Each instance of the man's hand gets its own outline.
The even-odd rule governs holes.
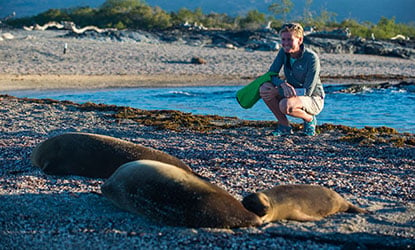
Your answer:
[[[277,96],[278,96],[278,91],[276,87],[271,84],[267,85],[264,85],[260,90],[260,94],[261,96],[264,101],[269,101],[273,99]]]
[[[288,98],[291,97],[296,96],[296,94],[295,90],[293,86],[286,82],[284,82],[279,86],[282,88],[284,95],[284,97]]]

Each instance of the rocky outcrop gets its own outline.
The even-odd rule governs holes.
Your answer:
[[[251,50],[258,50],[271,51],[279,49],[279,41],[278,34],[272,30],[263,30],[255,31],[245,30],[239,31],[217,30],[196,30],[174,29],[156,33],[162,42],[168,42],[181,43],[190,45],[219,47],[233,49],[241,48]]]
[[[415,44],[408,41],[404,42],[384,41],[377,41],[367,40],[359,38],[355,38],[344,40],[333,39],[312,37],[306,36],[304,39],[304,43],[306,44],[314,50],[318,52],[331,53],[342,54],[340,53],[361,54],[365,54],[385,56],[398,57],[408,59],[415,59],[415,50],[413,44]]]
[[[147,32],[136,30],[130,30],[102,29],[95,26],[87,26],[79,28],[72,22],[64,22],[61,24],[55,22],[51,22],[42,26],[36,25],[24,28],[27,30],[44,30],[50,28],[65,29],[70,31],[64,36],[101,40],[127,41],[153,43],[158,43],[162,42],[182,44],[204,47],[217,47],[233,49],[257,50],[266,51],[277,51],[280,47],[280,41],[278,33],[274,30],[269,28],[257,30],[241,30],[237,31],[229,30],[215,30],[190,28],[183,26],[173,29],[151,32]],[[415,42],[408,39],[382,40],[369,40],[353,37],[347,29],[328,32],[314,32],[308,33],[304,38],[304,43],[309,47],[319,53],[354,54],[367,54],[385,56],[398,57],[408,59],[415,59]]]
[[[269,51],[278,51],[280,42],[278,34],[272,30],[246,31],[232,31],[192,30],[185,30],[175,29],[161,32],[152,33],[140,31],[122,31],[108,30],[101,32],[90,30],[82,32],[76,32],[68,33],[68,36],[75,36],[79,38],[103,39],[107,39],[119,41],[130,41],[154,43],[164,42],[190,45],[204,47],[216,47],[233,49],[237,49]],[[375,41],[358,38],[342,39],[323,38],[310,36],[306,36],[303,41],[307,46],[319,53],[333,53],[340,54],[344,53],[351,54],[365,54],[396,57],[408,59],[415,59],[415,54],[414,43],[410,41]]]
[[[351,33],[349,29],[347,28],[343,29],[335,29],[331,31],[324,31],[312,32],[307,35],[309,37],[327,38],[331,39],[335,39],[346,40],[351,38]]]
[[[397,90],[401,90],[409,92],[415,93],[415,82],[402,81],[398,83],[384,82],[386,83],[372,84],[363,84],[361,83],[357,84],[353,84],[330,86],[325,86],[325,89],[326,93],[340,92],[345,93],[358,93],[370,90],[392,89]]]
[[[0,41],[7,40],[11,40],[15,38],[16,37],[12,34],[8,32],[4,33],[0,33]]]

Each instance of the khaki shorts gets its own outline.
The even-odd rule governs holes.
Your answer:
[[[302,102],[303,106],[303,110],[312,115],[315,115],[319,114],[322,110],[324,106],[324,100],[322,97],[318,96],[298,96]]]

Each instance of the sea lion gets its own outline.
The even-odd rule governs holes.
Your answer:
[[[346,200],[333,190],[321,186],[305,185],[280,185],[268,190],[251,194],[247,196],[243,199],[242,204],[249,210],[261,217],[264,222],[272,222],[285,219],[289,220],[306,221],[315,221],[320,220],[327,216],[338,212],[361,213],[365,213],[368,211],[355,206]]]
[[[208,182],[189,172],[172,165],[160,162],[148,160],[140,160],[127,163],[123,165],[105,182],[101,188],[102,194],[120,208],[134,213],[142,215],[156,222],[172,226],[180,226],[196,228],[204,227],[217,228],[228,228],[256,226],[262,223],[258,216],[247,210],[242,206],[241,202],[237,200],[226,191],[213,184]]]
[[[179,159],[164,152],[127,141],[108,136],[88,133],[67,133],[50,138],[39,144],[33,151],[31,157],[31,161],[33,165],[41,168],[46,174],[59,175],[77,175],[98,178],[107,178],[114,173],[117,168],[123,164],[131,161],[143,159],[149,159],[172,164],[189,172],[192,172],[191,168]]]

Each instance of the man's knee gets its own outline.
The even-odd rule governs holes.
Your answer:
[[[279,107],[282,113],[290,115],[293,112],[297,109],[300,108],[301,104],[300,106],[299,104],[295,97],[291,97],[293,98],[285,98],[279,103]]]
[[[269,82],[265,82],[265,83],[261,85],[259,89],[260,93],[262,92],[266,92],[270,90],[270,89],[274,87],[274,85],[273,85]]]
[[[289,114],[290,112],[289,113],[289,108],[287,100],[287,98],[282,99],[279,103],[279,107],[280,111],[284,114]]]

